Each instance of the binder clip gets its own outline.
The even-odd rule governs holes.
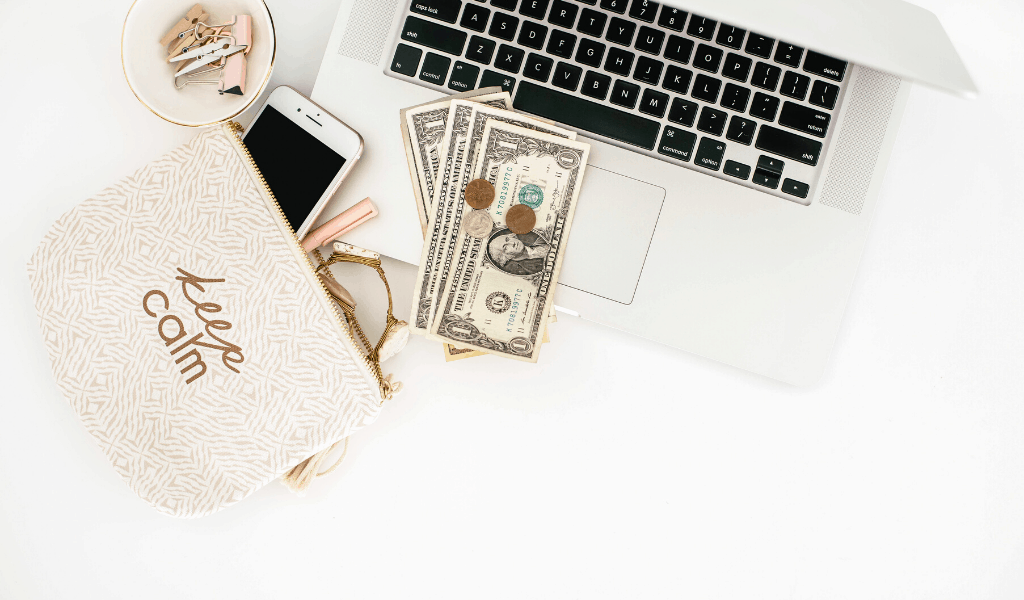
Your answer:
[[[195,5],[184,18],[170,30],[160,42],[168,41],[169,63],[179,65],[174,75],[175,88],[181,89],[190,84],[218,85],[218,93],[225,94],[243,95],[245,91],[246,69],[246,55],[252,48],[252,19],[250,15],[235,15],[231,22],[218,25],[208,25],[200,16],[206,17],[200,5]],[[200,76],[209,75],[219,71],[218,79],[201,79]]]

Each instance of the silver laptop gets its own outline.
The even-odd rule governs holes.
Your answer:
[[[380,216],[345,238],[411,264],[419,261],[422,239],[399,129],[398,110],[448,94],[497,84],[510,92],[516,110],[561,122],[592,142],[591,155],[554,303],[565,312],[793,384],[810,385],[823,373],[854,279],[878,193],[912,80],[968,96],[977,91],[941,25],[931,13],[898,0],[693,0],[660,3],[633,0],[343,0],[311,97],[359,131],[366,139],[362,162],[325,212],[325,218],[370,195],[380,208]]]

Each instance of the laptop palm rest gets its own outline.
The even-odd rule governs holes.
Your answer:
[[[559,280],[560,284],[624,304],[632,302],[666,194],[666,189],[588,164],[574,217],[567,248]]]

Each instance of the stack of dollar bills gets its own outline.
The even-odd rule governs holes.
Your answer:
[[[553,298],[590,149],[588,144],[575,141],[575,133],[544,120],[511,112],[511,97],[499,88],[485,88],[401,111],[402,130],[417,208],[425,236],[414,292],[410,330],[444,343],[448,359],[487,353],[535,363],[549,323],[554,320]],[[490,184],[475,183],[473,190],[493,190],[493,200],[480,209],[466,202],[466,185],[481,178]],[[516,208],[514,222],[506,222],[507,211],[519,205],[528,206],[536,220],[523,208]]]

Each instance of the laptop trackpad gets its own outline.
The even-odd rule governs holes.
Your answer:
[[[588,164],[569,237],[569,243],[559,277],[560,284],[625,304],[632,302],[666,193],[663,188]]]

